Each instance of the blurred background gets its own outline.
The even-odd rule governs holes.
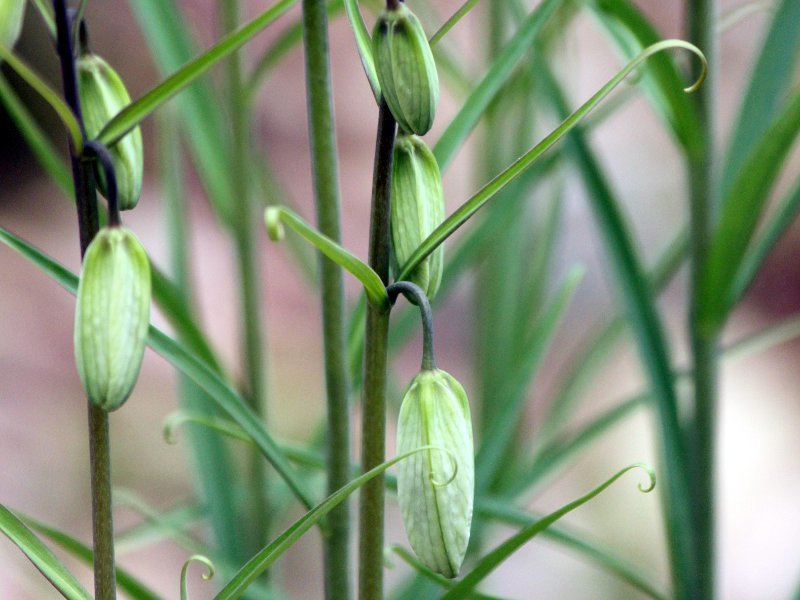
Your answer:
[[[91,537],[85,402],[72,355],[74,298],[5,246],[0,248],[0,502],[88,541]],[[800,401],[800,343],[793,340],[722,370],[719,410],[718,479],[719,597],[740,600],[790,598],[800,579]],[[262,280],[269,352],[270,430],[281,440],[304,442],[324,417],[324,399],[318,297],[299,272],[285,245],[270,243],[261,230]],[[655,259],[686,218],[684,170],[678,152],[641,93],[591,134],[591,141],[624,204],[644,257]],[[162,437],[162,419],[176,409],[174,369],[148,349],[137,388],[125,407],[111,416],[113,481],[161,510],[187,500],[194,492],[184,438],[169,446]],[[538,419],[557,381],[595,323],[616,307],[612,276],[580,183],[566,170],[563,231],[556,253],[556,282],[575,263],[588,269],[540,374],[530,390],[525,436],[536,437]],[[331,22],[331,53],[340,172],[344,246],[366,258],[373,150],[377,113],[346,19],[340,14]],[[0,224],[76,271],[80,264],[73,204],[40,171],[6,114],[0,108]],[[279,179],[304,217],[313,218],[302,52],[299,46],[274,70],[258,94],[257,143],[264,148]],[[187,183],[192,270],[203,325],[232,374],[239,371],[234,258],[230,241],[219,228],[192,170]],[[638,598],[638,592],[548,539],[535,538],[486,581],[486,592],[514,598]],[[629,476],[565,519],[644,568],[658,582],[667,582],[666,552],[658,494],[637,494],[635,476]],[[528,499],[531,508],[546,513],[581,495],[630,462],[658,463],[649,412],[640,409],[552,479],[545,492]],[[736,339],[800,309],[799,229],[795,226],[779,245],[728,328],[725,339]],[[135,99],[160,80],[127,2],[91,0],[88,13],[93,49],[117,68]],[[589,15],[580,13],[559,46],[572,106],[582,102],[621,67],[621,61]],[[718,73],[719,143],[725,140],[770,14],[758,11],[722,35]],[[475,314],[469,301],[470,277],[435,311],[438,363],[471,390]],[[146,160],[144,193],[137,210],[124,216],[158,265],[167,263],[168,234],[156,171],[159,160],[152,117],[143,124]],[[169,541],[119,549],[119,562],[169,598],[178,597],[179,572],[187,554]],[[576,423],[641,389],[642,379],[635,350],[628,346],[614,356],[573,419]],[[276,565],[276,576],[295,598],[321,598],[320,538],[312,531]],[[57,596],[11,542],[0,540],[0,598],[23,600]],[[475,133],[448,170],[443,182],[449,214],[483,183],[474,166],[482,135]],[[29,9],[18,51],[55,85],[60,86],[54,52],[37,13]],[[486,70],[481,3],[449,34],[473,76]],[[685,354],[685,273],[665,291],[660,306],[679,365]],[[216,40],[213,0],[182,2],[185,18],[203,48]],[[651,18],[665,38],[682,37],[682,2],[635,2]],[[403,384],[415,374],[419,359],[418,340],[390,359],[394,375],[390,403],[396,407]],[[32,106],[54,141],[66,152],[65,136],[54,116],[4,66],[3,71]],[[297,6],[245,48],[252,59],[300,13]],[[430,141],[436,139],[460,105],[459,97],[444,93]],[[406,543],[395,504],[389,503],[387,543]],[[120,531],[142,520],[136,512],[120,505],[115,524]],[[212,597],[212,586],[192,577],[191,598]],[[409,568],[397,559],[387,576],[390,583],[406,577]],[[450,15],[462,2],[442,0],[436,4],[440,15]],[[85,567],[65,558],[86,583],[91,578]],[[251,0],[246,13],[253,16],[269,4]],[[502,540],[512,530],[495,526],[490,539]],[[359,287],[346,279],[348,299],[357,300]],[[736,4],[723,0],[719,8],[730,11]]]

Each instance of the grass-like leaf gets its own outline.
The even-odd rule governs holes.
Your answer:
[[[284,234],[282,226],[286,225],[309,242],[327,257],[356,277],[363,285],[370,303],[379,308],[385,308],[389,306],[389,302],[385,286],[375,271],[360,259],[326,236],[322,234],[286,207],[272,206],[265,210],[265,222],[270,238],[277,241],[283,238]]]
[[[254,556],[224,587],[215,597],[215,600],[233,600],[240,597],[247,589],[249,585],[302,536],[306,532],[357,489],[402,460],[418,452],[434,448],[429,446],[423,446],[385,462],[360,476],[335,492],[308,512],[287,529],[271,543]]]
[[[764,36],[763,46],[753,67],[728,146],[722,170],[721,186],[723,198],[729,192],[750,151],[770,126],[774,115],[780,110],[780,103],[785,97],[791,84],[797,62],[800,58],[800,3],[795,0],[780,0],[777,4],[769,27]]]
[[[518,366],[514,369],[515,375],[507,380],[503,388],[495,396],[505,402],[484,431],[482,442],[475,460],[476,480],[476,496],[479,497],[486,492],[494,479],[506,464],[505,454],[512,442],[519,425],[528,387],[532,378],[534,378],[550,344],[563,315],[584,273],[583,268],[577,267],[571,270],[542,317],[532,341],[526,345],[523,355],[518,359]]]
[[[48,174],[65,194],[72,198],[73,184],[69,168],[60,154],[27,108],[14,91],[4,76],[0,74],[0,101],[4,106],[34,155]]]
[[[376,101],[380,104],[381,92],[380,84],[378,80],[372,50],[371,38],[358,5],[358,0],[344,0],[345,9],[354,35],[359,56],[367,78]]]
[[[29,66],[25,62],[4,46],[0,45],[0,58],[8,64],[55,112],[65,127],[77,152],[81,152],[83,148],[83,135],[80,125],[71,110],[58,94]]]
[[[278,446],[264,428],[260,420],[247,405],[243,398],[216,372],[200,359],[180,344],[152,325],[149,330],[148,345],[186,375],[214,399],[215,403],[235,421],[252,437],[259,449],[285,481],[298,499],[309,509],[313,504],[310,494],[305,490],[305,484],[298,476],[281,452]],[[77,292],[78,277],[68,269],[29,244],[0,227],[0,240],[30,261],[72,294]]]
[[[517,550],[548,527],[570,512],[586,503],[601,493],[626,473],[635,469],[642,469],[646,471],[649,477],[649,484],[645,486],[640,485],[639,489],[643,492],[650,492],[655,486],[655,474],[649,465],[637,463],[621,470],[595,489],[558,510],[527,526],[479,560],[476,566],[457,584],[442,596],[442,600],[455,600],[463,598],[468,598],[478,584]]]
[[[93,562],[93,551],[91,547],[64,532],[26,516],[19,515],[21,520],[27,526],[53,541],[57,545],[71,555],[91,566]],[[122,568],[116,567],[116,580],[119,588],[134,600],[161,600],[159,596],[144,584]]]
[[[156,109],[234,51],[240,48],[262,30],[272,23],[292,6],[298,0],[279,0],[277,3],[234,32],[224,37],[210,48],[192,60],[164,81],[122,110],[109,121],[98,136],[98,140],[107,146],[113,145]]]
[[[466,0],[449,19],[430,37],[429,42],[431,47],[435,46],[458,22],[476,6],[479,0]]]
[[[647,47],[594,94],[591,98],[568,117],[553,131],[506,169],[489,182],[451,215],[424,240],[402,268],[398,280],[405,279],[420,263],[496,194],[527,169],[546,151],[572,129],[618,85],[635,69],[651,56],[666,50],[680,48],[688,50],[704,60],[702,52],[690,43],[680,40],[666,40]],[[692,91],[701,84],[705,76],[705,68],[701,77],[685,91]]]
[[[458,149],[475,126],[489,105],[508,80],[520,58],[529,50],[535,38],[551,15],[561,3],[559,0],[544,0],[528,17],[521,25],[517,32],[506,45],[487,73],[470,94],[462,107],[438,140],[433,151],[442,172],[444,172]]]
[[[606,548],[588,540],[585,535],[578,534],[561,525],[553,525],[542,531],[542,535],[559,543],[577,553],[579,557],[589,560],[655,600],[665,600],[669,597],[659,589],[657,585],[635,567]],[[498,522],[521,527],[532,526],[543,517],[512,507],[506,502],[490,499],[485,499],[476,504],[475,515],[480,518],[490,519]]]
[[[658,114],[665,120],[673,134],[683,147],[689,156],[697,156],[703,149],[704,143],[700,135],[699,121],[696,109],[688,97],[681,92],[681,76],[670,56],[655,56],[647,65],[642,83]],[[635,56],[642,48],[659,41],[662,37],[639,9],[627,0],[591,0],[587,3],[593,9],[599,20],[626,57]]]
[[[19,548],[50,583],[63,595],[70,600],[91,600],[91,596],[81,585],[75,577],[30,530],[18,517],[4,506],[0,504],[0,530]]]
[[[708,333],[712,333],[722,327],[730,309],[735,278],[757,226],[776,178],[800,131],[800,90],[789,99],[737,172],[735,181],[722,201],[720,218],[711,241],[706,267],[702,275],[700,302],[698,308],[698,319],[701,327]]]

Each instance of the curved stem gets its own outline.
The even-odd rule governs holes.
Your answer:
[[[321,233],[338,243],[340,239],[339,196],[328,43],[328,26],[325,0],[303,0],[303,38],[305,50],[308,121],[313,170],[313,179],[318,226]],[[344,286],[342,269],[333,261],[320,255],[321,296],[327,403],[327,487],[329,495],[348,484],[350,463],[349,386],[345,347]],[[349,555],[350,508],[347,502],[343,502],[328,515],[329,534],[324,541],[325,595],[328,600],[347,600],[350,596]]]
[[[84,143],[84,151],[87,156],[98,160],[103,171],[106,181],[106,189],[108,196],[108,222],[110,226],[119,226],[121,221],[118,203],[117,182],[112,157],[108,149],[102,144],[94,140]]]
[[[423,344],[422,363],[421,368],[424,370],[432,370],[436,368],[434,354],[433,331],[433,325],[432,312],[429,300],[425,293],[420,287],[413,283],[408,281],[400,281],[388,286],[387,291],[390,301],[393,304],[397,297],[401,293],[412,303],[419,307],[422,321],[423,335]]]
[[[100,600],[113,600],[116,596],[116,587],[112,508],[109,423],[108,413],[87,401],[92,507],[95,599]],[[81,159],[73,139],[70,139],[70,153],[78,219],[81,257],[98,231],[98,217],[95,184],[90,162]],[[65,99],[78,123],[83,136],[85,132],[78,90],[70,20],[67,10],[66,0],[53,0],[57,33],[57,49],[60,61],[63,88]]]
[[[385,457],[385,397],[389,310],[368,304],[365,337],[364,386],[362,426],[362,467],[365,472],[382,463]],[[389,277],[389,225],[392,165],[392,155],[397,124],[383,99],[380,106],[374,168],[370,233],[369,264],[386,285]],[[384,478],[380,475],[363,486],[360,495],[359,544],[359,599],[364,600],[381,600],[383,593]]]

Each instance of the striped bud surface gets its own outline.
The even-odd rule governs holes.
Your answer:
[[[0,44],[9,50],[13,49],[21,33],[24,17],[26,4],[26,0],[0,0]]]
[[[433,123],[439,96],[439,83],[435,62],[427,38],[420,22],[402,2],[398,9],[383,11],[377,20],[372,40],[376,71],[383,96],[398,124],[405,132],[423,135],[429,131]]]
[[[403,266],[424,239],[429,235],[444,221],[445,215],[444,197],[439,168],[434,155],[421,138],[414,135],[400,135],[396,140],[393,157],[391,212],[391,233],[394,258],[399,268]],[[430,300],[434,298],[441,282],[445,247],[441,245],[411,273],[410,280],[422,288]]]
[[[84,53],[77,59],[78,79],[81,102],[87,137],[94,139],[111,119],[132,101],[121,78],[105,60],[93,53]],[[127,210],[134,208],[138,202],[141,193],[143,174],[143,149],[141,131],[138,126],[110,148],[117,184],[119,210]],[[104,174],[98,171],[98,182],[101,192],[107,196]]]
[[[74,338],[76,364],[82,382],[91,401],[100,408],[110,411],[119,408],[130,395],[138,377],[144,352],[149,322],[151,287],[150,265],[145,250],[132,231],[123,227],[109,227],[101,230],[88,247],[84,259],[77,296]]]
[[[432,570],[449,578],[457,577],[469,540],[473,507],[474,483],[474,462],[471,420],[467,396],[462,386],[450,374],[438,369],[423,369],[412,381],[405,392],[400,411],[397,436],[397,455],[427,446],[433,447],[413,454],[398,464],[398,497],[404,526],[411,546],[422,562]]]

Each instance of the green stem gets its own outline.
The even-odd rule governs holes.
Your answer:
[[[340,239],[339,195],[330,72],[326,0],[303,0],[303,37],[305,52],[308,119],[317,220],[319,231],[338,243]],[[346,359],[345,335],[344,286],[342,269],[333,261],[320,254],[322,319],[328,413],[327,454],[327,488],[330,495],[349,482],[350,449],[350,433],[348,400],[349,386]],[[328,515],[329,534],[324,543],[325,583],[325,596],[330,600],[347,600],[350,596],[349,559],[350,508],[347,502],[343,502]]]
[[[263,327],[260,309],[259,263],[257,251],[257,233],[260,220],[258,208],[251,194],[248,172],[250,142],[249,133],[251,110],[246,98],[241,56],[241,51],[237,50],[231,54],[227,62],[226,73],[229,115],[231,126],[231,189],[234,197],[235,225],[233,232],[239,278],[241,311],[240,332],[242,337],[245,386],[244,396],[255,413],[263,420],[265,416],[266,393],[263,366]],[[255,524],[250,546],[254,552],[269,542],[269,502],[266,491],[265,468],[262,457],[254,451],[251,458],[250,503],[248,513],[252,516],[251,523]],[[240,23],[240,8],[238,0],[224,0],[219,3],[221,23],[226,33],[235,31]]]
[[[687,0],[687,22],[689,39],[703,51],[709,64],[709,77],[694,97],[700,119],[705,151],[689,163],[691,250],[691,276],[689,331],[692,357],[694,392],[694,414],[689,426],[689,447],[694,458],[691,473],[694,514],[696,580],[690,590],[677,590],[677,597],[711,600],[714,596],[714,560],[715,515],[714,472],[717,354],[718,334],[705,334],[698,320],[698,309],[701,304],[703,287],[701,279],[707,259],[712,229],[711,208],[714,200],[715,156],[714,146],[715,112],[714,108],[716,51],[715,12],[715,0]]]
[[[369,304],[367,310],[365,338],[364,385],[362,427],[362,468],[365,473],[385,460],[385,401],[389,311]],[[380,106],[374,168],[369,249],[369,264],[385,284],[389,281],[389,227],[392,160],[396,123],[384,100]],[[362,486],[360,495],[359,548],[359,599],[364,600],[381,600],[383,595],[383,558],[384,480],[382,475]]]
[[[113,600],[116,596],[116,588],[112,508],[109,424],[108,413],[88,402],[88,423],[93,535],[95,596],[97,600]],[[70,155],[78,218],[81,258],[99,229],[95,184],[91,162],[80,159],[74,141],[70,138]],[[57,48],[60,60],[64,96],[78,123],[82,134],[85,134],[77,83],[77,79],[70,24],[65,0],[54,0],[54,9],[57,31]]]

